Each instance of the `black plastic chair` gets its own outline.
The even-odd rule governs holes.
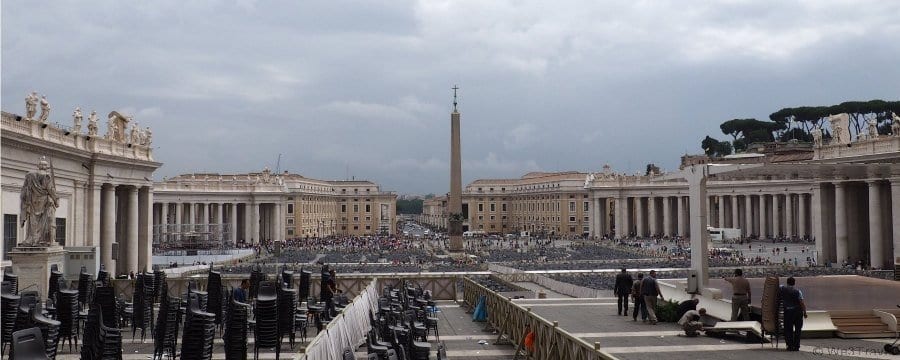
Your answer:
[[[248,346],[247,344],[249,328],[250,305],[233,300],[231,300],[227,309],[224,340],[226,360],[247,360]]]
[[[266,282],[260,284],[256,300],[255,317],[256,320],[254,332],[255,342],[254,353],[255,359],[258,358],[259,348],[275,348],[276,352],[276,359],[280,358],[280,340],[278,332],[278,315],[277,292],[274,284]]]
[[[2,345],[0,345],[0,353],[4,352],[6,348],[6,345],[11,343],[17,317],[20,300],[20,296],[12,293],[8,282],[4,282],[4,290],[0,296],[0,333],[2,333]]]
[[[59,335],[60,342],[64,344],[67,339],[69,342],[69,351],[72,352],[73,339],[77,349],[78,335],[78,321],[79,313],[78,292],[74,290],[64,290],[57,292],[57,315],[56,320],[60,321]]]
[[[49,359],[46,353],[44,341],[40,329],[36,327],[20,330],[12,333],[12,340],[10,358],[15,359],[32,360]]]
[[[181,360],[207,360],[212,358],[213,347],[213,343],[215,335],[215,315],[201,310],[197,296],[191,295],[188,301],[187,315],[184,326],[181,353]]]

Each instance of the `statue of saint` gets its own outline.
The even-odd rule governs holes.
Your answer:
[[[36,92],[32,92],[26,96],[26,119],[34,119],[36,112],[38,101],[38,96]]]
[[[144,145],[149,146],[151,145],[152,141],[152,132],[149,126],[145,129]]]
[[[892,113],[892,119],[891,130],[893,135],[896,136],[900,136],[900,117],[896,113]]]
[[[96,111],[92,111],[89,117],[88,130],[88,136],[96,136],[98,131],[98,119],[96,113]]]
[[[873,139],[878,137],[877,120],[875,119],[870,119],[867,121],[868,129],[868,137],[869,139]]]
[[[140,137],[138,129],[138,125],[136,121],[132,126],[130,134],[130,140],[132,144],[136,145],[140,144]]]
[[[108,119],[108,129],[106,135],[107,139],[114,141],[118,141],[119,140],[117,134],[118,128],[117,130],[117,125],[115,116],[111,115]]]
[[[41,110],[40,119],[38,119],[42,122],[47,122],[49,115],[51,109],[49,103],[46,98],[46,96],[42,96],[40,102]]]
[[[811,132],[813,139],[814,146],[818,147],[822,145],[823,134],[821,128],[817,127],[815,127]]]
[[[50,164],[42,158],[38,165],[38,171],[26,174],[20,197],[20,211],[21,227],[27,224],[25,240],[21,245],[28,246],[49,246],[55,235],[55,212],[58,205],[58,197],[56,193],[53,170]]]
[[[80,109],[80,107],[76,107],[76,108],[73,113],[74,125],[73,130],[76,134],[80,134],[82,125],[83,115]]]

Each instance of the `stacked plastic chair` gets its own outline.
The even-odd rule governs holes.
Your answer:
[[[83,309],[90,303],[91,299],[91,291],[93,287],[92,275],[87,272],[86,267],[82,267],[79,275],[78,284],[78,297],[79,309]]]
[[[54,265],[51,270],[48,286],[48,290],[47,299],[55,301],[56,299],[55,295],[61,288],[65,288],[63,274],[59,271],[55,265]]]
[[[60,323],[59,332],[59,338],[63,344],[68,340],[70,351],[72,350],[73,339],[77,349],[78,320],[79,312],[78,291],[62,289],[57,294],[57,319]]]
[[[274,284],[266,282],[260,284],[256,300],[255,316],[256,322],[254,331],[255,345],[254,349],[255,359],[258,358],[259,348],[275,348],[276,352],[276,360],[280,355],[280,338],[278,334],[278,313],[277,292]]]
[[[152,282],[152,276],[145,274],[137,274],[133,294],[132,302],[133,306],[131,323],[133,340],[138,327],[141,331],[141,342],[145,339],[146,330],[151,328],[152,321],[153,304],[150,298],[152,296],[152,289],[148,289],[147,283],[148,277]]]
[[[166,273],[161,270],[157,269],[153,272],[155,288],[154,289],[154,301],[162,301],[166,300],[168,295],[164,295],[168,289],[163,289],[164,286],[167,286],[167,282]]]
[[[17,331],[12,334],[12,344],[10,354],[10,358],[29,359],[33,360],[48,359],[45,352],[44,343],[41,332],[39,328],[33,327],[34,328],[25,329]]]
[[[302,302],[307,301],[310,295],[311,277],[311,272],[307,270],[301,270],[300,274],[299,293],[299,300]]]
[[[41,307],[38,305],[32,308],[32,322],[34,326],[40,328],[45,345],[45,351],[47,358],[52,360],[55,359],[58,345],[60,322],[56,320],[49,319],[43,315]]]
[[[18,295],[18,275],[9,273],[4,273],[3,278],[3,282],[8,282],[9,286],[10,293],[17,295]]]
[[[16,320],[14,326],[14,331],[24,330],[33,327],[33,321],[31,315],[32,309],[41,301],[34,292],[24,292],[20,297],[20,301],[16,313]]]
[[[211,270],[208,275],[207,285],[208,301],[206,308],[206,311],[215,315],[215,323],[217,327],[222,324],[222,320],[224,300],[224,296],[223,285],[220,273]]]
[[[162,282],[157,285],[163,286],[160,291],[161,296],[159,310],[157,317],[157,321],[154,332],[154,354],[153,359],[161,359],[167,354],[169,359],[174,359],[177,347],[177,336],[179,323],[180,299],[176,298],[169,298],[166,283]]]
[[[198,302],[199,309],[203,311],[207,311],[208,299],[209,301],[209,296],[208,292],[198,290],[198,287],[195,281],[190,281],[188,284],[188,299],[190,299],[192,294],[196,295]]]
[[[224,337],[225,353],[226,360],[247,360],[248,348],[247,344],[249,325],[250,305],[233,300],[232,299],[227,307],[226,324]]]
[[[263,273],[258,267],[251,270],[250,279],[250,283],[249,296],[251,300],[257,298],[260,285],[262,282],[266,281],[266,275],[267,274]]]
[[[90,307],[84,328],[83,342],[80,355],[82,359],[122,360],[122,335],[120,330],[115,325],[116,319],[107,319],[100,303],[114,303],[114,299],[109,299],[112,301],[105,300],[95,301]]]
[[[278,307],[278,333],[279,345],[285,334],[289,336],[291,349],[293,349],[295,342],[295,335],[294,331],[295,325],[295,315],[297,307],[297,290],[288,288],[286,286],[278,289],[277,299]]]
[[[181,360],[208,360],[212,358],[213,348],[213,343],[215,335],[215,315],[201,310],[199,304],[199,300],[196,294],[191,294],[188,301],[187,314],[184,326],[181,353]]]
[[[97,278],[96,281],[100,282],[101,286],[107,286],[109,285],[110,277],[109,273],[105,270],[105,266],[101,264],[101,268],[98,272]]]
[[[17,314],[20,300],[20,296],[12,292],[12,287],[8,282],[4,281],[2,287],[2,293],[0,293],[0,333],[2,333],[2,345],[0,345],[0,354],[5,350],[7,345],[11,343],[13,333],[16,322]]]

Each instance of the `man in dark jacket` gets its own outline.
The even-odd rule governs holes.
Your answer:
[[[699,299],[695,298],[696,299],[691,299],[683,301],[684,302],[679,303],[676,314],[676,318],[681,319],[685,313],[691,310],[697,310],[697,306],[699,303]]]
[[[787,285],[779,287],[779,295],[784,307],[784,328],[785,340],[788,351],[799,351],[800,345],[800,337],[803,325],[803,319],[807,317],[807,312],[802,292],[798,289],[794,287],[796,280],[792,277],[787,278]]]
[[[633,282],[631,275],[626,272],[626,268],[622,267],[621,272],[616,277],[614,289],[614,293],[617,297],[618,305],[618,315],[623,315],[624,310],[624,316],[628,316],[628,310],[629,296],[631,293]]]

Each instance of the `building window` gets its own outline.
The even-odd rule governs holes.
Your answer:
[[[370,216],[366,216],[365,219],[367,221],[371,221],[371,217]]]
[[[495,212],[496,210],[496,205],[495,203],[491,203],[490,206],[490,210],[491,212]]]
[[[584,218],[583,216],[583,221],[585,222],[589,222],[589,218],[590,217],[586,216]]]
[[[491,215],[490,218],[490,220],[493,220],[491,221],[495,220],[495,216],[493,215]]]
[[[61,246],[66,246],[66,218],[55,218],[56,225],[56,229],[55,238],[57,243]]]
[[[353,220],[354,222],[358,222],[359,221],[359,217],[354,217]]]
[[[479,212],[483,212],[484,210],[484,206],[483,206],[484,204],[483,203],[479,203],[478,206],[478,210]]]
[[[354,225],[353,228],[353,230],[357,230],[360,228],[356,225]]]
[[[293,228],[289,228],[287,231],[287,235],[294,235],[294,230]]]
[[[347,206],[346,204],[342,204],[341,207],[341,211],[342,213],[346,213],[347,211]]]
[[[370,204],[366,204],[365,207],[365,211],[366,213],[370,213],[371,211],[371,206]]]
[[[287,221],[287,225],[294,225],[294,219],[292,218],[288,218]]]
[[[4,230],[4,234],[3,238],[4,244],[3,254],[2,255],[4,260],[8,260],[8,251],[15,247],[17,244],[17,232],[18,228],[17,223],[17,215],[13,214],[4,214],[3,221]]]
[[[575,202],[574,201],[570,201],[569,204],[569,212],[575,212],[576,210]]]
[[[507,210],[507,205],[508,204],[505,203],[501,204],[501,210],[502,212],[506,212]]]
[[[585,212],[589,212],[589,202],[585,201],[583,204],[583,211]]]
[[[287,204],[287,213],[289,214],[293,214],[294,212],[294,204],[289,204],[291,203]]]
[[[358,213],[359,211],[359,205],[357,205],[355,204],[353,208],[353,212]]]
[[[367,225],[365,227],[366,230],[371,230],[371,226]]]
[[[341,227],[342,230],[347,230],[347,226],[343,225]]]
[[[576,221],[574,216],[570,216],[569,219],[570,222],[574,223]]]

